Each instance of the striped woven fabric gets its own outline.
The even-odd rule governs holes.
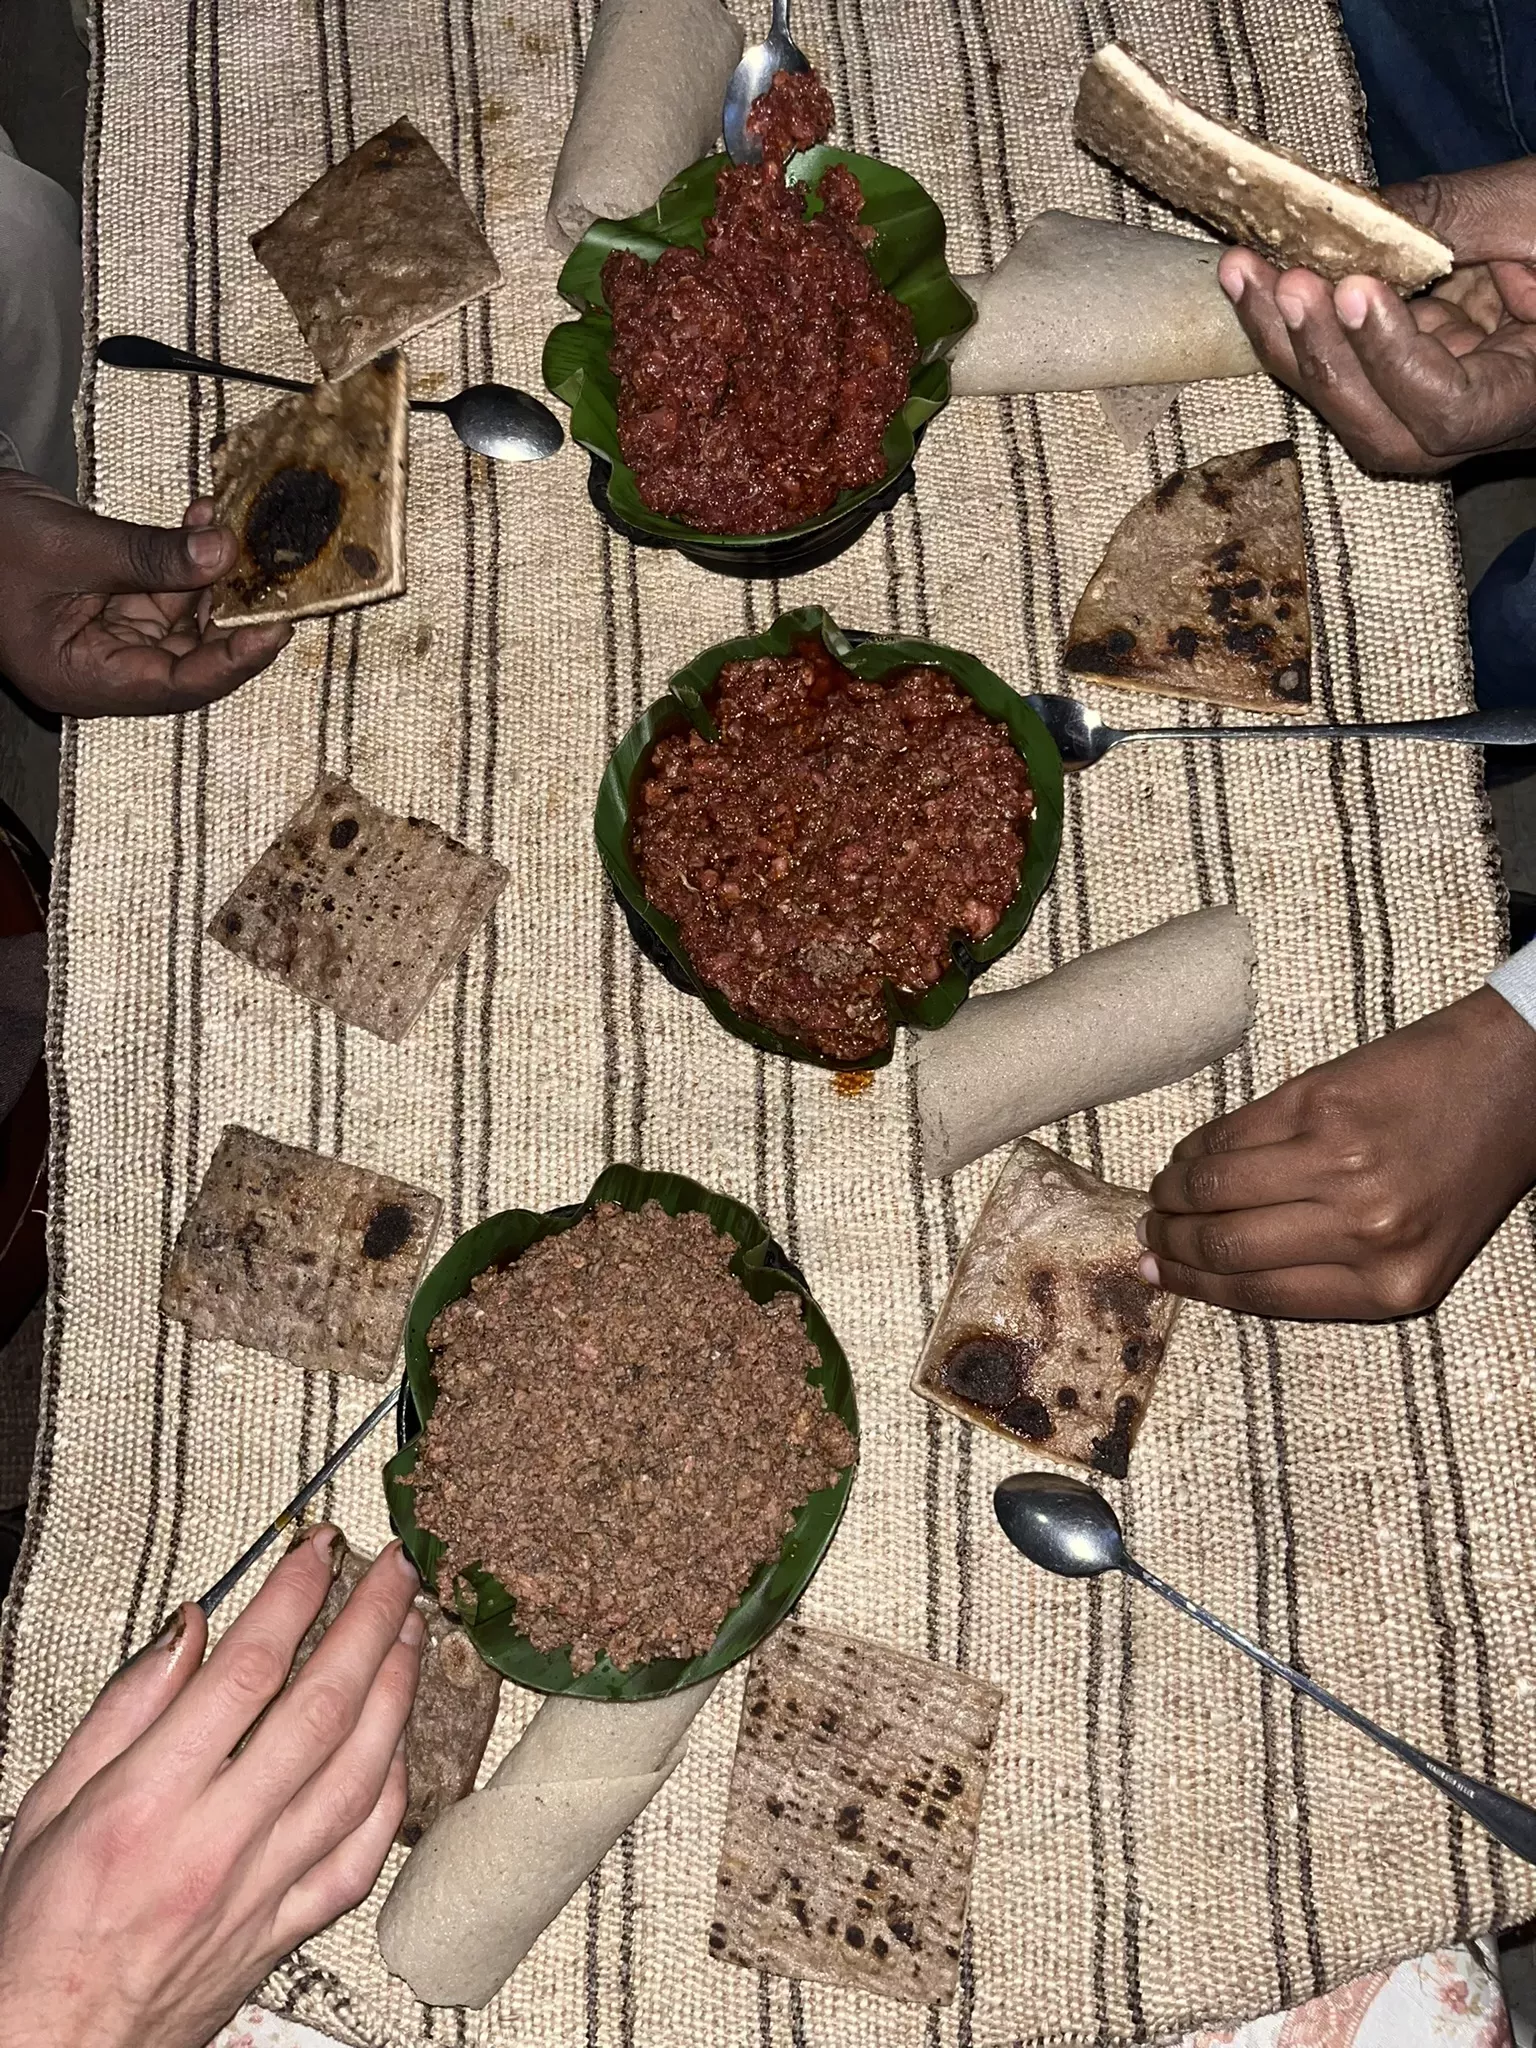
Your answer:
[[[3,1809],[13,1806],[110,1671],[170,1604],[209,1583],[372,1399],[371,1390],[189,1337],[156,1313],[162,1264],[223,1124],[237,1120],[439,1190],[454,1232],[491,1210],[571,1200],[613,1158],[683,1170],[755,1204],[803,1266],[854,1362],[865,1426],[862,1476],[804,1614],[987,1674],[1007,1688],[958,1998],[937,2017],[726,1967],[705,1946],[740,1684],[721,1686],[672,1782],[485,2015],[424,2012],[378,1962],[371,1904],[306,1946],[266,1989],[267,2000],[357,2043],[843,2048],[1133,2040],[1285,2007],[1386,1960],[1536,1909],[1536,1882],[1415,1779],[1120,1582],[1072,1586],[1026,1576],[990,1522],[990,1487],[1020,1458],[914,1402],[907,1376],[996,1161],[939,1186],[920,1177],[905,1053],[858,1099],[727,1038],[637,956],[604,888],[589,825],[604,759],[640,706],[698,649],[813,597],[849,626],[902,627],[969,649],[1024,688],[1051,686],[1070,608],[1127,505],[1176,464],[1293,433],[1305,474],[1321,709],[1345,719],[1455,711],[1469,700],[1456,548],[1439,488],[1368,481],[1281,391],[1262,381],[1191,390],[1140,454],[1122,454],[1091,396],[956,403],[927,436],[916,491],[831,569],[782,589],[732,583],[613,539],[590,510],[579,452],[530,471],[488,469],[428,416],[413,424],[407,597],[300,631],[277,667],[234,699],[196,717],[71,731],[53,925],[54,1303],[29,1548],[3,1622]],[[1277,1326],[1194,1309],[1185,1316],[1119,1507],[1146,1562],[1406,1735],[1516,1789],[1536,1786],[1528,1476],[1536,1449],[1525,1354],[1536,1298],[1536,1246],[1522,1213],[1432,1318],[1384,1329]],[[455,165],[507,271],[505,290],[410,345],[417,387],[440,393],[489,375],[530,386],[558,303],[540,216],[592,15],[585,0],[106,0],[93,91],[86,238],[88,321],[303,375],[306,353],[246,237],[354,142],[407,111]],[[1193,1124],[1477,985],[1500,946],[1500,915],[1476,759],[1378,748],[1211,750],[1193,746],[1119,755],[1072,785],[1061,868],[1028,938],[992,979],[1004,984],[1208,902],[1238,901],[1259,930],[1259,1017],[1249,1045],[1218,1070],[1044,1135],[1096,1170],[1141,1185]],[[836,92],[841,137],[909,167],[944,206],[957,271],[993,263],[1042,206],[1167,223],[1069,143],[1068,111],[1084,54],[1117,31],[1201,99],[1337,170],[1362,171],[1353,75],[1326,0],[1038,0],[807,0],[798,29]],[[515,877],[488,931],[401,1047],[338,1028],[200,937],[209,914],[325,768],[496,853]],[[82,408],[85,489],[112,513],[170,521],[207,481],[209,438],[259,408],[258,393],[98,371]],[[377,1457],[359,1458],[326,1504],[362,1546],[386,1538]],[[534,1706],[509,1688],[493,1762]],[[1115,713],[1161,723],[1166,706],[1113,697]]]

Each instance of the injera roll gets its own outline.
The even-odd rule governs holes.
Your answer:
[[[606,754],[639,709],[697,649],[769,619],[776,597],[609,538],[587,501],[582,457],[489,470],[428,416],[412,422],[408,596],[298,633],[273,671],[206,714],[71,729],[53,910],[54,1280],[41,1449],[25,1556],[3,1623],[4,1812],[43,1766],[109,1671],[172,1601],[210,1584],[372,1397],[234,1349],[192,1343],[155,1313],[162,1266],[220,1129],[233,1120],[357,1159],[443,1194],[445,1236],[490,1210],[578,1198],[610,1158],[680,1169],[756,1205],[803,1268],[852,1359],[865,1424],[861,1476],[804,1618],[968,1667],[1008,1689],[981,1835],[963,1988],[938,2020],[724,1968],[705,1949],[741,1677],[721,1684],[668,1786],[482,2017],[430,2021],[378,1961],[370,1904],[285,1964],[265,1995],[341,2039],[406,2048],[432,2040],[548,2048],[911,2048],[1126,2039],[1274,2009],[1459,1932],[1536,1913],[1536,1872],[1499,1853],[1427,1786],[1133,1588],[1029,1576],[992,1524],[990,1490],[1021,1454],[926,1411],[906,1383],[992,1168],[929,1185],[921,1173],[905,1049],[859,1098],[728,1038],[636,955],[600,874],[590,816]],[[1386,1329],[1277,1326],[1189,1309],[1119,1503],[1144,1562],[1407,1736],[1526,1797],[1536,1794],[1530,1332],[1536,1319],[1536,1245],[1522,1210],[1434,1317]],[[414,372],[436,393],[491,375],[529,387],[557,304],[541,218],[592,8],[466,0],[108,0],[92,109],[86,239],[89,331],[142,331],[301,377],[306,357],[244,239],[350,144],[407,110],[482,204],[508,289],[410,344]],[[1217,1071],[1041,1134],[1099,1174],[1141,1187],[1192,1124],[1476,985],[1499,951],[1501,922],[1476,756],[1376,747],[1125,750],[1070,784],[1061,867],[1028,937],[988,983],[1007,984],[1204,903],[1234,900],[1256,924],[1259,1014],[1249,1041]],[[1141,452],[1123,453],[1090,394],[954,404],[925,438],[916,492],[835,565],[781,595],[969,649],[1023,689],[1060,687],[1057,651],[1073,605],[1122,513],[1172,466],[1294,433],[1312,541],[1319,713],[1347,719],[1457,712],[1471,703],[1455,543],[1442,487],[1363,479],[1304,411],[1257,378],[1190,391]],[[843,139],[911,168],[946,210],[957,272],[994,264],[1041,205],[1172,224],[1070,143],[1069,113],[1090,30],[1068,0],[804,0],[795,30],[831,80]],[[400,1047],[341,1029],[200,938],[209,914],[326,768],[496,854],[515,872],[491,925]],[[1127,0],[1114,26],[1190,94],[1340,172],[1361,173],[1355,84],[1325,0]],[[172,521],[207,478],[207,439],[260,394],[99,370],[85,400],[84,488],[111,513]],[[343,1473],[331,1505],[363,1546],[385,1537],[376,1450]],[[490,1769],[536,1702],[511,1688]]]

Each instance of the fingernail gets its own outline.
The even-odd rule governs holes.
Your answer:
[[[225,558],[227,542],[224,531],[219,528],[206,528],[189,531],[186,541],[187,553],[195,566],[202,570],[212,570],[220,566]]]
[[[335,1546],[339,1531],[332,1525],[320,1523],[307,1539],[318,1556],[329,1564],[333,1578],[340,1569],[341,1553]]]
[[[1289,331],[1297,331],[1303,324],[1306,317],[1306,307],[1292,297],[1276,290],[1276,304],[1285,325]]]
[[[1219,281],[1223,290],[1234,305],[1240,302],[1246,289],[1247,280],[1240,271],[1231,275],[1219,273]]]
[[[1335,292],[1335,307],[1342,326],[1353,331],[1363,326],[1369,310],[1369,303],[1363,289],[1358,285],[1346,282],[1340,285]]]
[[[1135,1226],[1135,1233],[1137,1240],[1145,1247],[1148,1242],[1145,1213],[1136,1219]]]
[[[179,1608],[170,1620],[155,1638],[150,1646],[153,1651],[171,1652],[185,1635],[187,1626],[186,1610],[184,1606]]]
[[[1161,1286],[1161,1278],[1157,1260],[1150,1253],[1141,1258],[1138,1264],[1138,1274],[1149,1286]]]
[[[406,1616],[399,1632],[398,1641],[407,1648],[417,1648],[422,1642],[425,1630],[425,1620],[421,1613],[413,1606]]]
[[[391,1546],[394,1556],[394,1561],[404,1576],[408,1578],[414,1586],[420,1584],[420,1577],[415,1565],[398,1540]]]

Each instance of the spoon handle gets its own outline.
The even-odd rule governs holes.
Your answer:
[[[303,382],[231,366],[146,337],[134,335],[117,335],[103,338],[98,344],[96,352],[99,360],[112,366],[133,369],[204,374],[235,381],[288,391],[308,391],[312,386]]]
[[[1380,738],[1409,739],[1470,746],[1536,746],[1536,708],[1509,708],[1414,721],[1326,725],[1224,726],[1131,730],[1117,732],[1114,743],[1145,739],[1168,740],[1178,739],[1265,740]]]
[[[1122,1568],[1130,1576],[1269,1671],[1376,1742],[1436,1786],[1509,1849],[1528,1862],[1536,1863],[1536,1810],[1483,1782],[1453,1769],[1383,1729],[1300,1672],[1292,1668],[1195,1603],[1127,1556]]]

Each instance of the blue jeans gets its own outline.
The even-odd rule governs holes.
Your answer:
[[[1536,153],[1536,0],[1342,0],[1342,13],[1366,96],[1368,133],[1379,179],[1387,185],[1434,172],[1454,172]],[[1468,603],[1478,702],[1486,706],[1536,705],[1536,535],[1533,530],[1508,545],[1477,585]]]

